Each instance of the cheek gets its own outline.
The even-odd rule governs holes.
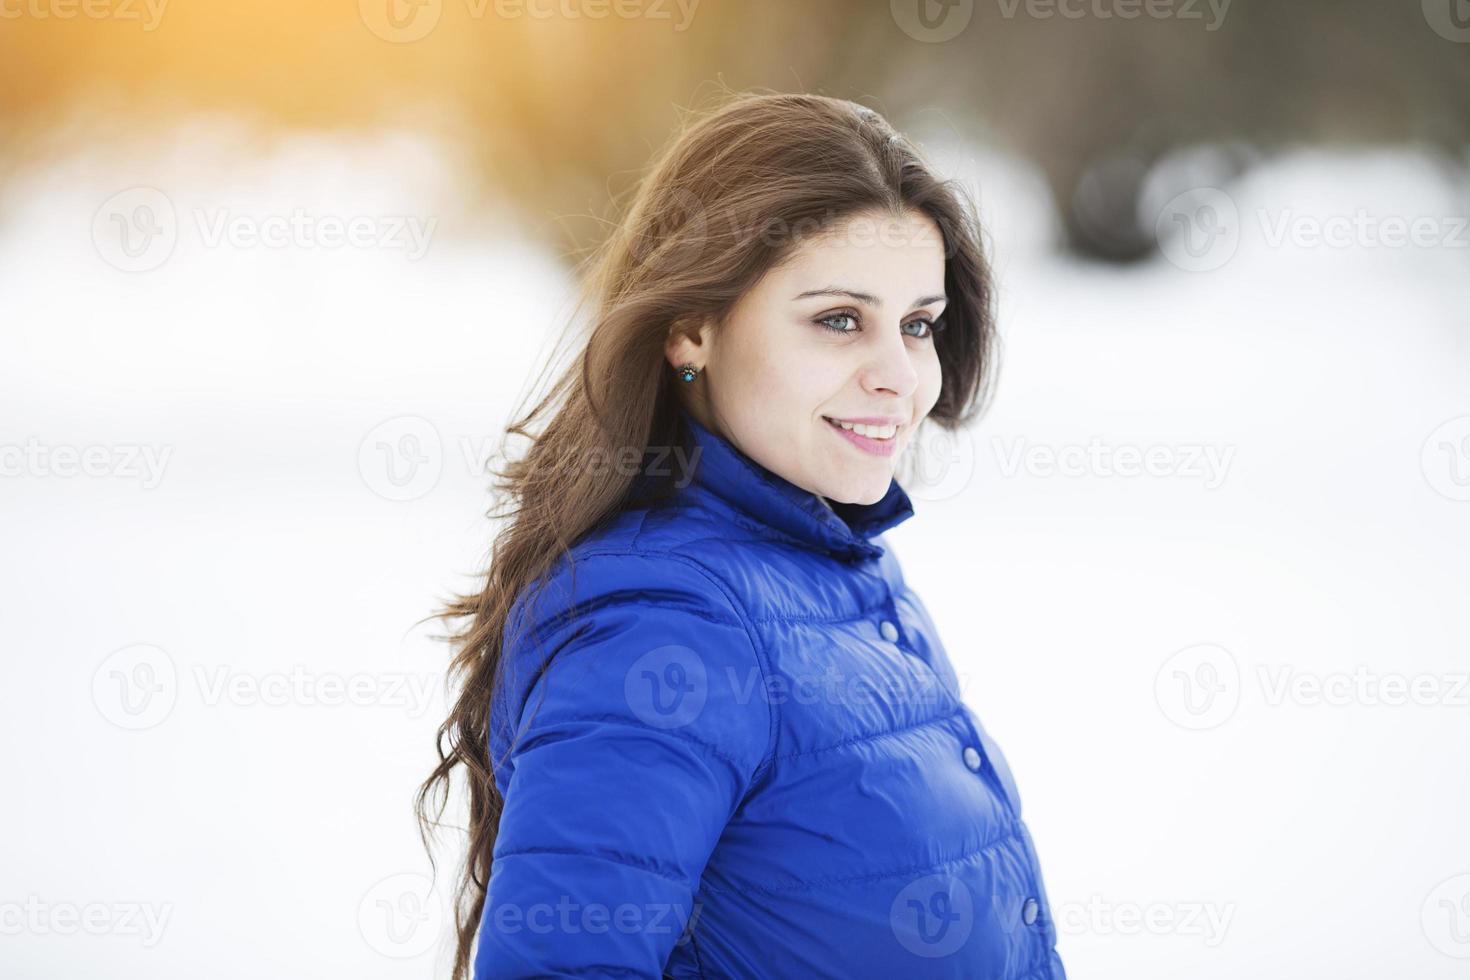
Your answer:
[[[726,407],[731,409],[748,404],[770,390],[782,367],[779,351],[764,337],[758,324],[738,323],[733,337],[727,337],[722,344],[718,361],[720,393],[735,404]]]
[[[937,352],[931,348],[929,353],[918,365],[919,380],[916,402],[926,415],[937,401],[942,389],[942,368]]]
[[[751,391],[764,400],[768,408],[779,406],[789,415],[809,416],[828,403],[835,392],[839,392],[849,377],[849,369],[842,359],[819,345],[790,342],[782,345],[773,344],[751,355],[747,361],[755,380]]]

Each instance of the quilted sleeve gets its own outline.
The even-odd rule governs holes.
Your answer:
[[[725,826],[769,756],[773,727],[761,661],[738,605],[717,580],[696,563],[675,557],[619,554],[578,558],[572,580],[559,573],[528,619],[536,624],[524,640],[510,639],[503,661],[508,674],[490,745],[504,802],[475,961],[475,980],[530,977],[658,977],[692,916],[701,873]]]

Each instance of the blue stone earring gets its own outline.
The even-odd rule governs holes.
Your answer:
[[[687,383],[694,381],[700,369],[691,363],[681,366],[678,370],[678,375],[682,381]]]

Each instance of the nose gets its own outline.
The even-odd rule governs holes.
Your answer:
[[[919,377],[913,361],[913,355],[906,342],[901,329],[896,326],[875,333],[868,358],[863,367],[862,382],[865,389],[875,393],[888,393],[903,397],[911,395],[917,387]]]

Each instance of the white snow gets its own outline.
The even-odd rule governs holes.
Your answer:
[[[57,160],[15,179],[0,195],[0,443],[22,470],[0,477],[0,730],[5,734],[1,906],[101,907],[99,934],[40,918],[4,938],[7,974],[117,977],[444,976],[443,896],[430,896],[417,932],[389,933],[384,916],[428,869],[410,819],[411,793],[430,766],[446,651],[417,620],[477,570],[489,540],[482,460],[566,310],[568,274],[500,216],[466,208],[454,156],[402,133],[260,142],[244,126],[211,117],[185,131]],[[971,702],[1008,755],[1038,848],[1070,975],[1095,978],[1460,977],[1470,946],[1445,930],[1470,868],[1470,690],[1449,690],[1470,668],[1465,626],[1470,502],[1457,498],[1470,467],[1470,405],[1470,246],[1306,246],[1268,241],[1269,222],[1464,216],[1470,192],[1413,150],[1301,151],[1265,161],[1222,191],[1238,212],[1238,248],[1220,268],[1194,272],[1162,258],[1122,271],[1059,258],[1044,184],[1025,166],[995,150],[945,156],[977,186],[996,254],[1005,349],[997,401],[932,485],[912,488],[918,516],[889,537],[940,628]],[[175,249],[158,267],[125,272],[92,233],[104,201],[136,187],[160,191],[175,214]],[[364,217],[374,246],[208,244],[221,219],[260,234],[300,211],[304,228]],[[1340,693],[1355,670],[1434,687],[1433,704],[1392,704],[1358,690],[1338,705],[1310,695],[1312,679]],[[1236,709],[1196,731],[1173,672],[1196,676],[1205,656]],[[124,678],[161,688],[147,728],[118,699]],[[389,227],[398,218],[432,231],[416,259]],[[1129,451],[1154,448],[1158,475],[1120,475]],[[91,447],[97,475],[55,475]],[[1055,457],[1083,462],[1074,476],[1047,469]]]

